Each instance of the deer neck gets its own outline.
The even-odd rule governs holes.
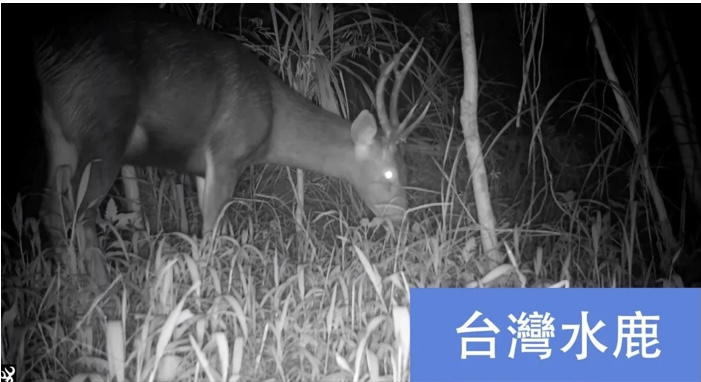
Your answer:
[[[339,116],[316,106],[290,88],[284,85],[278,78],[270,80],[274,113],[273,126],[270,138],[270,146],[264,162],[299,168],[329,176],[351,180],[351,170],[355,161],[354,146],[350,131],[350,123]]]

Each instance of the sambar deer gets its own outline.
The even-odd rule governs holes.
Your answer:
[[[203,216],[203,234],[212,233],[219,213],[233,192],[242,169],[254,163],[269,163],[295,167],[347,180],[375,214],[400,222],[407,208],[405,165],[397,143],[416,126],[426,113],[428,105],[411,126],[407,126],[415,107],[400,124],[397,115],[397,99],[401,83],[419,50],[412,55],[404,70],[398,70],[398,63],[408,44],[383,66],[376,93],[380,132],[373,114],[364,109],[352,123],[313,104],[289,87],[255,56],[234,39],[200,28],[164,11],[122,6],[105,8],[66,20],[35,43],[35,67],[42,93],[42,121],[49,153],[49,191],[42,207],[44,224],[59,252],[66,236],[60,208],[60,196],[68,189],[57,181],[57,169],[68,168],[75,201],[83,171],[90,164],[89,182],[77,214],[83,217],[86,248],[97,246],[95,226],[97,206],[113,184],[122,165],[126,164],[164,168],[204,178],[204,194],[200,204]],[[393,71],[396,77],[390,100],[390,117],[386,111],[384,96],[385,82]],[[92,270],[101,285],[107,282],[103,260],[94,258],[96,268]]]

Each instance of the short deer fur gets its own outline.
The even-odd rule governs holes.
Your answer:
[[[296,167],[347,180],[375,214],[400,222],[407,207],[405,166],[397,148],[398,142],[412,130],[428,109],[408,128],[407,122],[415,108],[401,124],[397,116],[397,95],[403,78],[416,56],[416,51],[403,71],[396,68],[408,45],[384,66],[375,92],[381,133],[372,114],[364,109],[351,123],[314,105],[285,84],[251,53],[235,40],[197,27],[164,12],[136,7],[106,9],[54,30],[35,43],[35,68],[42,92],[43,125],[49,152],[49,192],[42,207],[44,224],[57,248],[65,237],[58,198],[67,190],[57,180],[57,170],[65,166],[70,172],[74,201],[84,169],[90,163],[90,177],[78,215],[83,217],[87,247],[96,246],[95,223],[96,207],[109,190],[123,164],[160,167],[203,177],[205,182],[201,208],[203,213],[203,233],[212,232],[219,213],[232,194],[242,169],[254,163],[270,163]],[[390,100],[390,116],[385,112],[384,86],[392,70],[397,77]]]

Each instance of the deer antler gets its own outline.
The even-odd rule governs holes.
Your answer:
[[[410,45],[411,41],[404,45],[400,51],[389,61],[382,66],[381,73],[377,83],[375,95],[379,122],[385,134],[388,144],[394,144],[403,139],[418,125],[425,116],[430,106],[430,101],[425,107],[421,115],[408,127],[406,126],[416,110],[417,105],[414,105],[404,120],[400,124],[398,116],[398,99],[402,84],[417,56],[423,43],[423,38],[419,43],[416,49],[403,69],[399,71],[398,66],[400,59]],[[384,92],[386,83],[392,70],[395,74],[395,79],[390,99],[390,114],[388,118],[384,98]]]

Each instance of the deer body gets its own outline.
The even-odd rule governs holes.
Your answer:
[[[105,196],[123,164],[160,167],[196,175],[205,179],[203,203],[203,234],[212,231],[219,212],[232,194],[241,170],[251,164],[263,162],[292,166],[348,180],[374,213],[400,222],[407,206],[404,164],[386,130],[383,138],[371,113],[364,111],[352,122],[317,107],[286,85],[249,51],[235,40],[198,28],[164,12],[136,7],[103,8],[76,21],[68,21],[37,41],[35,48],[35,66],[42,92],[43,125],[49,151],[49,193],[42,208],[45,224],[55,245],[64,237],[56,194],[66,191],[56,185],[57,170],[65,166],[70,170],[72,186],[75,193],[86,165],[91,164],[90,181],[79,211],[84,211],[87,245],[96,245],[94,231],[95,203]]]

